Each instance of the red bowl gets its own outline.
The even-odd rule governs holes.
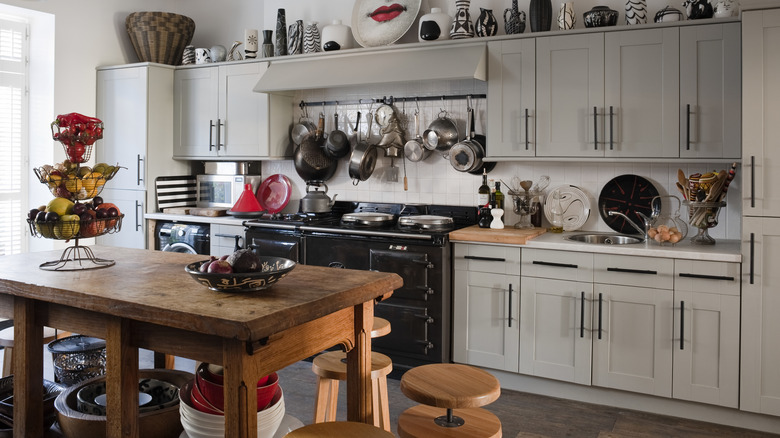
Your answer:
[[[257,391],[257,401],[258,411],[262,410],[269,406],[276,392],[279,385],[279,381],[278,374],[275,372],[268,376],[267,383],[263,386],[258,386]]]
[[[192,407],[201,412],[202,412],[214,415],[224,415],[225,412],[215,406],[207,400],[199,389],[196,381],[193,381],[189,386],[189,399],[191,402]]]
[[[222,376],[214,372],[215,366],[209,371],[209,364],[202,362],[196,371],[196,385],[205,400],[220,411],[224,411],[224,393],[223,380]],[[278,386],[278,376],[275,372],[259,379],[257,385],[258,410],[267,406],[274,394],[276,386]]]

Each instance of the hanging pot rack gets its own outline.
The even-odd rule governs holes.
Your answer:
[[[459,94],[455,95],[444,95],[426,96],[404,97],[384,96],[381,98],[373,98],[353,100],[343,101],[301,101],[298,106],[302,109],[309,107],[347,105],[382,104],[391,105],[398,101],[405,102],[434,101],[438,100],[442,101],[453,100],[476,99],[482,99],[486,98],[486,94]]]

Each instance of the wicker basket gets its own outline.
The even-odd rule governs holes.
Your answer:
[[[194,34],[195,24],[191,18],[181,15],[165,12],[132,12],[126,19],[126,29],[139,60],[143,62],[152,62],[173,65],[178,65],[182,63],[182,57],[185,46],[189,44]]]

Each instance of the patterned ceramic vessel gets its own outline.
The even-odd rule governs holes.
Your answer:
[[[284,9],[280,8],[277,12],[276,30],[274,50],[274,56],[283,56],[287,55],[287,36],[286,13]]]
[[[297,55],[303,53],[303,39],[304,35],[303,20],[296,20],[296,22],[290,25],[288,31],[288,42],[287,55]]]
[[[192,263],[185,267],[186,272],[197,282],[215,291],[228,292],[249,292],[263,290],[273,285],[295,268],[296,262],[285,258],[264,256],[259,256],[260,262],[260,270],[254,272],[221,274],[217,273],[203,273],[199,271],[200,266],[209,260]]]
[[[574,14],[573,2],[566,2],[561,4],[557,20],[558,28],[561,30],[568,30],[573,28],[576,22],[576,18]]]
[[[583,14],[584,22],[585,27],[589,28],[593,27],[616,26],[619,13],[605,6],[597,6]]]
[[[647,9],[646,0],[627,0],[625,8],[626,12],[625,14],[626,20],[626,24],[629,25],[643,24],[647,23]]]
[[[526,15],[524,11],[519,11],[517,0],[512,0],[512,7],[504,10],[505,31],[507,35],[523,33],[525,29],[526,21]]]
[[[529,6],[529,18],[531,30],[533,32],[549,31],[551,29],[552,15],[552,7],[551,0],[531,0]]]
[[[419,21],[418,38],[420,42],[428,41],[447,40],[451,38],[448,30],[452,22],[452,18],[447,14],[442,12],[441,8],[432,8],[430,13],[422,16]]]
[[[450,29],[450,37],[453,39],[458,39],[471,38],[475,36],[474,27],[472,23],[469,9],[470,7],[470,0],[456,0],[456,14],[452,22]]]
[[[658,23],[663,22],[671,22],[684,20],[683,13],[677,9],[671,7],[671,6],[667,6],[657,12],[654,17],[654,22]]]
[[[475,34],[480,37],[493,36],[497,34],[498,30],[498,23],[491,9],[480,8],[480,14],[475,24]]]
[[[314,22],[307,25],[305,29],[303,44],[303,53],[313,53],[321,51],[321,35],[319,30],[317,26],[317,22]]]

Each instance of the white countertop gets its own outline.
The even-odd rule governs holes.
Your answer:
[[[649,243],[618,245],[583,243],[564,239],[565,236],[584,233],[582,232],[567,232],[560,234],[548,232],[527,241],[523,247],[532,248],[595,253],[615,254],[633,256],[657,257],[709,261],[742,262],[740,243],[738,240],[717,240],[715,245],[691,245],[690,236],[682,242],[675,245],[661,245],[654,243]],[[483,244],[491,244],[482,242],[472,242]]]
[[[180,222],[218,224],[225,225],[232,225],[243,226],[243,222],[249,219],[244,218],[236,218],[232,216],[219,216],[215,217],[161,213],[147,213],[144,217],[151,220]]]

